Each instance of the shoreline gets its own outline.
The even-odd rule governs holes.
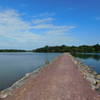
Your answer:
[[[100,92],[100,75],[97,80],[97,76],[100,74],[97,74],[94,70],[93,72],[91,68],[80,61],[78,61],[75,57],[70,54],[69,55],[74,63],[76,64],[78,69],[82,74],[85,79],[89,81],[92,89]],[[6,98],[6,97],[14,94],[12,93],[15,89],[20,88],[25,82],[26,84],[26,80],[27,82],[29,78],[30,79],[31,76],[35,76],[36,75],[40,73],[38,72],[40,72],[45,68],[43,67],[48,67],[48,64],[46,64],[41,67],[30,73],[26,73],[26,75],[19,80],[17,81],[10,87],[1,91],[0,94],[0,98]],[[53,62],[58,58],[60,58],[58,57],[63,55],[62,54],[60,55],[53,60],[50,62],[49,63],[49,64]]]
[[[0,91],[0,98],[5,98],[10,95],[12,95],[12,93],[15,89],[19,88],[23,85],[25,85],[23,84],[27,82],[26,81],[32,76],[30,75],[34,75],[38,73],[39,73],[40,70],[45,66],[42,66],[42,68],[39,68],[32,72],[28,73],[25,74],[22,78],[15,82],[9,87],[5,89]]]
[[[0,98],[2,99],[7,97],[11,95],[13,95],[13,91],[18,88],[19,88],[26,83],[28,79],[30,79],[31,76],[35,76],[36,75],[44,69],[44,67],[48,67],[48,63],[49,64],[53,62],[59,57],[62,55],[62,54],[58,56],[53,60],[49,62],[45,62],[44,66],[43,64],[40,68],[38,68],[35,70],[31,72],[25,74],[22,78],[15,82],[9,87],[0,91]]]
[[[90,67],[81,61],[75,58],[74,56],[70,55],[73,61],[77,66],[78,69],[82,74],[84,78],[85,79],[89,81],[92,89],[95,90],[100,93],[100,74],[99,74],[95,71],[91,68],[93,67]]]

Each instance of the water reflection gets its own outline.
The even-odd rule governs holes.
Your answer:
[[[76,57],[84,59],[88,59],[91,58],[96,60],[99,61],[100,59],[100,54],[98,53],[99,54],[95,53],[74,53],[72,54],[75,58]]]
[[[40,53],[24,52],[19,53],[21,52],[17,53],[19,52],[15,53],[0,53],[0,90],[2,90],[9,87],[15,82],[21,78],[27,73],[31,72],[41,67],[50,62],[55,58],[61,54],[59,53]]]
[[[93,67],[93,71],[94,70],[98,73],[100,74],[100,53],[76,53],[72,54],[74,57],[77,57],[75,58],[79,60],[90,67]]]

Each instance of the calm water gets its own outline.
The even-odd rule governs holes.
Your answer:
[[[31,72],[43,66],[44,64],[45,66],[45,62],[49,61],[49,62],[51,61],[55,58],[61,54],[59,53],[34,53],[28,52],[30,53],[26,52],[28,53],[0,53],[0,90],[2,90],[9,87],[15,82],[21,78],[27,73]],[[76,58],[80,60],[84,63],[92,67],[93,67],[93,68],[96,72],[100,73],[100,53],[76,53],[78,54],[73,54]]]
[[[94,70],[98,73],[100,74],[100,53],[76,53],[78,54],[73,54],[76,58],[80,60],[87,65],[93,68],[93,70]]]
[[[50,61],[51,61],[59,55],[61,54],[59,53],[34,53],[28,52],[30,53],[0,53],[0,90],[10,87],[12,84],[21,78],[27,73],[31,72],[37,69],[38,68],[39,68],[45,64],[45,62]]]

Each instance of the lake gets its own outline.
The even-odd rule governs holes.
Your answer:
[[[99,74],[100,74],[100,53],[77,53],[72,55],[75,57],[77,57],[75,58],[79,60],[90,67],[94,70]]]
[[[33,71],[43,66],[44,64],[45,66],[45,63],[49,61],[49,62],[53,60],[55,58],[61,54],[59,53],[39,53],[25,52],[21,52],[19,53],[0,53],[0,90],[2,90],[9,87],[15,82],[20,79],[24,76],[25,76],[25,74]]]
[[[0,53],[0,90],[1,90],[5,89],[9,87],[18,80],[22,78],[27,73],[32,72],[37,69],[45,65],[45,63],[49,61],[49,62],[51,61],[61,54],[62,53],[39,53],[25,52],[22,52],[18,53]],[[72,55],[75,57],[87,65],[88,65],[93,68],[96,72],[100,73],[100,53],[77,53]]]

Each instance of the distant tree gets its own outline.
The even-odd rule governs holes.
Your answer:
[[[46,47],[39,48],[35,50],[32,51],[36,52],[72,52],[70,53],[79,52],[86,52],[87,53],[92,52],[90,53],[95,52],[100,52],[100,45],[98,44],[91,46],[86,45],[76,46],[64,46],[66,45],[58,46],[44,46]]]
[[[12,49],[1,49],[0,52],[26,52],[26,50],[22,50]]]

